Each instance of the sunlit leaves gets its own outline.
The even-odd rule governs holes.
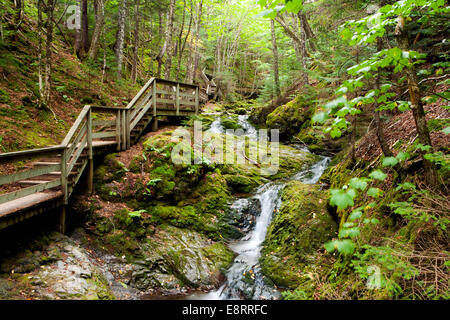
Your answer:
[[[362,190],[360,191],[364,191],[367,187],[367,182],[360,178],[352,178],[349,182],[349,184],[352,188]]]
[[[382,190],[378,188],[372,187],[368,189],[367,194],[368,195],[372,197],[376,198],[382,195]]]
[[[347,255],[349,255],[353,253],[356,247],[356,246],[351,240],[347,239],[342,239],[344,240],[334,240],[329,242],[324,245],[325,249],[329,252],[332,252],[336,250],[340,253]]]
[[[332,189],[331,191],[330,204],[333,205],[337,206],[337,208],[341,210],[354,205],[354,200],[353,202],[354,195],[353,193],[349,193],[349,190],[345,191],[341,189]],[[349,189],[352,190],[354,189]]]
[[[369,174],[369,176],[370,178],[382,181],[386,179],[387,175],[388,174],[386,174],[380,170],[375,170]]]
[[[388,166],[392,166],[392,167],[398,164],[398,160],[394,157],[386,157],[385,159],[384,157],[382,164],[384,167]]]

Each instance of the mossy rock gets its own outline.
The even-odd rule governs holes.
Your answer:
[[[278,285],[290,288],[296,288],[302,281],[302,270],[305,265],[314,264],[317,251],[323,249],[323,244],[330,240],[336,233],[337,225],[326,209],[327,198],[326,193],[322,191],[315,185],[307,185],[297,181],[290,181],[282,192],[282,204],[271,225],[269,226],[260,261],[263,272]]]
[[[280,106],[270,113],[267,117],[266,123],[269,128],[274,129],[279,129],[281,137],[290,137],[294,135],[299,131],[303,124],[310,120],[311,117],[314,112],[314,108],[313,103],[305,98],[303,94],[301,94],[291,101],[284,105]]]
[[[226,175],[224,176],[228,186],[232,188],[234,192],[239,193],[249,193],[257,187],[260,183],[255,179],[250,178],[242,175]]]

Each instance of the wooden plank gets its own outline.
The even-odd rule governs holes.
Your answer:
[[[4,221],[6,217],[13,213],[14,213],[14,219],[16,219],[18,215],[17,212],[19,212],[45,202],[56,199],[61,197],[62,195],[61,191],[56,191],[52,192],[42,192],[34,193],[30,195],[14,200],[4,203],[0,205],[0,217]],[[0,228],[1,230],[5,222],[0,223]],[[45,206],[44,210],[48,208]],[[5,226],[10,225],[9,223]]]
[[[108,132],[94,132],[93,135],[93,139],[98,139],[102,138],[115,137],[116,135],[116,131],[110,131]]]
[[[195,99],[195,92],[191,94],[192,93],[187,93],[181,92],[179,93],[180,97],[183,97]]]
[[[157,98],[156,89],[157,91],[156,86],[156,79],[153,84],[153,100],[152,98],[153,102],[153,116],[156,117],[157,113]]]
[[[115,120],[93,120],[92,123],[93,127],[100,126],[113,126],[117,123],[116,122]]]
[[[86,116],[90,109],[90,106],[88,105],[83,108],[75,122],[72,126],[62,143],[61,145],[66,146],[69,144],[72,139],[73,136],[81,124],[85,119]]]
[[[124,110],[123,109],[121,118],[122,122],[122,138],[121,136],[122,144],[122,150],[126,150],[126,110]]]
[[[176,110],[159,110],[158,112],[158,116],[176,116]],[[180,110],[179,115],[180,116],[189,116],[195,114],[195,112],[194,110],[190,111],[186,111]]]
[[[159,83],[163,84],[176,85],[178,83],[181,87],[194,88],[198,87],[198,86],[194,84],[190,84],[186,83],[178,82],[170,80],[163,79],[157,78],[154,79]]]
[[[195,114],[198,114],[199,102],[199,89],[197,86],[195,94]]]
[[[116,135],[117,147],[117,151],[120,151],[121,145],[121,131],[120,124],[121,126],[121,121],[120,117],[121,113],[118,109],[116,116]]]
[[[25,188],[12,192],[6,194],[0,195],[0,204],[14,200],[23,197],[27,196],[31,194],[43,191],[47,189],[53,188],[57,186],[61,185],[61,181],[59,178],[54,180],[44,183],[29,187]]]
[[[80,146],[73,154],[73,156],[68,154],[68,161],[70,158],[70,161],[67,167],[67,172],[71,172],[73,168],[78,160],[81,154],[84,150],[87,143],[87,138],[85,135],[85,138],[80,142]]]
[[[70,196],[75,187],[82,175],[84,170],[86,167],[88,163],[88,161],[84,161],[83,165],[82,166],[80,171],[73,182],[69,187],[68,185],[68,196]]]
[[[135,119],[133,121],[130,125],[130,129],[133,130],[134,128],[139,122],[145,114],[150,108],[152,104],[150,102],[142,109],[138,115],[136,115]]]
[[[180,87],[178,83],[177,82],[176,91],[176,114],[179,115],[180,105]]]
[[[138,93],[133,99],[127,106],[126,109],[128,109],[132,108],[145,91],[147,90],[154,81],[155,78],[151,78],[141,89]]]
[[[29,170],[8,175],[0,176],[0,185],[7,184],[26,179],[33,177],[42,175],[47,174],[53,171],[59,171],[60,169],[60,164],[56,164],[52,165],[43,167],[37,167]]]
[[[73,140],[73,142],[68,145],[68,155],[70,155],[73,153],[74,149],[78,147],[81,140],[87,133],[87,124],[86,121],[80,129],[76,136]]]
[[[17,161],[26,158],[31,158],[39,156],[45,156],[56,155],[60,153],[64,150],[64,146],[60,145],[56,145],[58,146],[53,146],[44,148],[40,148],[27,150],[19,151],[4,153],[0,153],[0,162],[8,162]]]
[[[167,103],[175,106],[175,100],[167,99],[157,98],[156,101],[157,99],[157,103]]]
[[[196,102],[194,101],[195,102],[190,101],[182,100],[180,102],[181,105],[192,106],[196,106]]]

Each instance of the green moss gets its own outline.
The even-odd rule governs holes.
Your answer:
[[[231,129],[235,130],[243,128],[238,124],[237,117],[233,116],[222,116],[220,122],[223,128],[227,129]]]
[[[226,175],[224,176],[228,186],[235,192],[240,193],[248,193],[255,189],[260,183],[257,179],[250,178],[242,175]]]
[[[269,128],[278,129],[280,130],[280,135],[285,136],[294,136],[306,122],[309,121],[311,116],[314,112],[314,106],[312,105],[314,102],[314,90],[310,89],[307,94],[303,93],[299,94],[295,99],[277,108],[267,116],[266,124]]]
[[[205,258],[218,264],[219,269],[223,272],[228,269],[231,265],[234,259],[235,255],[223,242],[217,242],[201,249],[202,253]]]
[[[336,231],[336,224],[326,209],[326,193],[320,191],[318,186],[303,184],[297,181],[290,181],[282,192],[282,203],[280,208],[269,228],[262,252],[261,265],[263,272],[278,285],[296,289],[302,280],[304,265],[314,264],[318,250],[322,248],[323,244],[332,238]]]
[[[0,89],[0,103],[9,104],[10,102],[10,97],[9,93],[2,89]]]

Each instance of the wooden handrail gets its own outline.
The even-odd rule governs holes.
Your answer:
[[[66,148],[62,145],[55,145],[57,146],[52,146],[48,147],[32,149],[4,153],[0,153],[0,162],[8,161],[12,159],[17,160],[25,158],[25,157],[40,156],[51,154],[55,153],[55,151],[60,151]]]

